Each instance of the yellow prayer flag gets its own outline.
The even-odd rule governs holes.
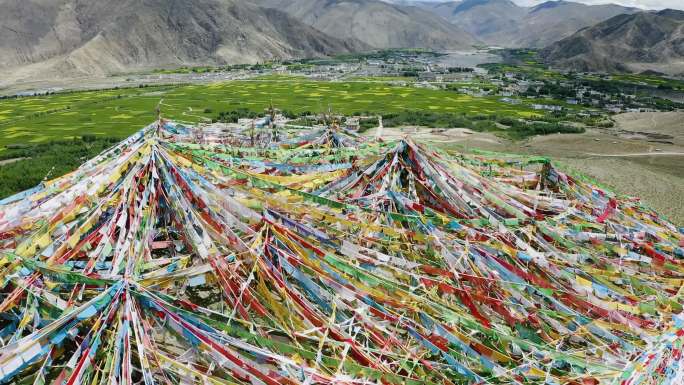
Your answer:
[[[38,248],[42,249],[46,247],[51,243],[51,239],[49,235],[49,233],[45,232],[39,237],[35,240],[35,244],[39,247]]]
[[[591,281],[585,279],[579,276],[576,276],[576,282],[581,286],[588,288],[592,288],[592,284]]]
[[[76,234],[71,235],[67,241],[67,243],[69,246],[69,247],[73,248],[77,245],[80,238],[79,234],[78,233],[74,233]]]

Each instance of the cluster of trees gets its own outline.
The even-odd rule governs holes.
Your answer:
[[[548,114],[533,121],[522,119],[508,115],[485,114],[469,115],[462,113],[450,113],[406,110],[399,112],[382,114],[383,123],[385,127],[416,126],[435,128],[467,128],[478,132],[491,131],[496,131],[516,139],[537,135],[543,135],[557,133],[581,133],[585,131],[583,127],[566,123],[567,116],[562,112]],[[235,123],[240,118],[249,118],[254,119],[261,115],[246,108],[239,108],[235,110],[221,112],[214,121]],[[309,126],[326,122],[322,119],[309,119],[316,114],[309,111],[304,111],[296,113],[285,109],[282,115],[295,120],[292,124]],[[367,112],[354,112],[351,116],[364,117],[359,120],[360,132],[377,127],[379,123],[377,114]],[[344,120],[339,123],[344,124]]]
[[[311,64],[297,63],[293,64],[287,64],[287,69],[291,71],[298,71],[305,70],[313,68],[313,65]]]
[[[591,107],[590,100],[594,99],[598,100],[598,107],[603,107],[607,104],[621,103],[627,108],[650,108],[661,111],[670,111],[680,108],[684,108],[684,104],[652,95],[653,87],[615,80],[593,79],[569,75],[569,80],[566,82],[545,80],[543,85],[537,89],[530,87],[522,96],[547,96],[558,99],[576,98],[578,89],[583,88],[598,92],[602,95],[593,96],[589,91],[585,91],[581,96],[583,100],[583,106]],[[600,96],[606,94],[607,98]]]
[[[406,77],[418,77],[421,73],[425,72],[423,68],[413,67],[403,67],[400,72],[401,76]]]
[[[421,111],[401,111],[403,112],[383,114],[383,125],[389,127],[406,126],[406,125],[427,127],[434,128],[469,128],[477,131],[494,130],[496,126],[493,121],[472,117],[468,117],[464,114],[445,113]]]
[[[449,91],[461,92],[460,90],[463,88],[468,88],[472,89],[474,87],[473,86],[461,84],[462,83],[450,83],[446,85],[445,89]],[[492,91],[494,92],[498,92],[498,87],[494,85],[484,83],[482,84],[477,86],[481,91],[488,92]]]
[[[450,73],[473,72],[474,70],[474,68],[468,67],[448,67],[447,70]]]
[[[584,133],[584,128],[567,124],[553,119],[549,121],[529,121],[508,116],[486,115],[473,115],[418,111],[403,111],[398,113],[383,114],[383,124],[388,127],[393,127],[411,125],[435,128],[468,128],[478,132],[489,131],[499,131],[513,138],[518,139],[536,135],[543,135],[557,133]]]
[[[255,119],[264,115],[259,113],[258,113],[246,108],[241,107],[234,110],[224,111],[220,112],[216,117],[212,119],[213,122],[236,123],[239,118],[244,118]],[[295,111],[285,109],[279,112],[285,117],[289,119],[296,119],[311,116],[316,114],[309,110]],[[205,115],[214,112],[209,107],[204,110]]]
[[[255,119],[264,115],[253,111],[247,108],[241,107],[233,110],[220,112],[212,121],[215,123],[217,122],[226,123],[237,123],[238,119],[243,118]],[[280,114],[289,119],[297,119],[315,115],[317,114],[308,110],[297,111],[289,110],[281,110]],[[205,114],[209,114],[213,112],[212,108],[207,108],[203,110]]]
[[[579,73],[570,72],[566,74],[556,73],[549,74],[545,65],[536,59],[536,51],[528,50],[503,50],[504,63],[489,63],[478,66],[487,69],[491,74],[496,75],[506,83],[510,82],[503,75],[509,72],[514,73],[516,78],[526,78],[530,80],[538,80],[544,83],[539,87],[531,87],[521,96],[541,97],[546,96],[557,99],[576,98],[580,99],[580,104],[586,107],[596,107],[603,108],[611,104],[622,104],[622,108],[647,108],[662,111],[670,111],[684,108],[684,103],[679,103],[653,94],[655,90],[666,91],[681,89],[683,83],[670,79],[657,85],[649,82],[650,78],[644,78],[642,82],[637,75],[632,79],[625,79],[615,76],[609,78],[594,76],[589,76]],[[578,97],[577,91],[583,88],[600,93],[595,95],[588,91]],[[655,74],[656,79],[667,79]]]
[[[529,87],[523,94],[523,96],[530,96],[549,95],[555,98],[563,99],[568,98],[574,98],[576,95],[576,91],[574,87],[569,87],[563,86],[556,82],[544,81],[544,83],[538,90],[533,87]]]
[[[295,112],[291,110],[282,110],[280,114],[289,119],[293,119],[291,125],[312,126],[318,124],[325,124],[326,122],[324,118],[318,114],[308,110]],[[246,108],[238,108],[234,110],[220,112],[216,117],[212,119],[213,122],[232,123],[236,123],[241,118],[255,119],[263,115],[255,112]],[[378,115],[367,111],[365,112],[356,112],[350,115],[359,117],[359,130],[362,132],[369,129],[377,127],[379,123]],[[212,109],[208,108],[203,111],[206,114],[212,113]],[[347,117],[343,117],[339,124],[344,125]]]
[[[655,109],[662,111],[673,111],[676,109],[684,109],[684,103],[676,102],[669,99],[657,97],[649,98],[649,104]]]
[[[424,56],[433,57],[439,57],[445,55],[445,54],[425,49],[400,49],[388,49],[365,53],[358,53],[337,55],[333,58],[339,61],[351,61],[374,60],[381,60],[400,59],[408,57]]]
[[[255,112],[246,108],[239,108],[229,111],[223,111],[219,113],[217,117],[213,120],[214,122],[231,123],[237,123],[239,118],[247,118],[254,119],[260,116]]]
[[[17,94],[11,95],[0,95],[0,100],[15,99],[23,98],[27,97],[48,96],[57,94],[57,92],[55,91],[47,91],[43,92],[37,92],[30,94],[25,94],[21,95]]]
[[[559,133],[582,133],[586,131],[583,127],[560,123],[552,123],[540,121],[534,121],[532,122],[519,122],[509,127],[507,131],[510,137],[517,139],[520,138],[524,138],[536,135],[543,135]]]
[[[0,160],[24,158],[20,160],[0,166],[0,199],[33,187],[41,182],[45,178],[52,179],[70,172],[77,168],[84,162],[120,141],[120,138],[86,135],[70,140],[54,141],[32,145],[8,145],[4,151],[0,152]]]
[[[0,95],[0,100],[13,99],[29,98],[36,97],[58,95],[67,95],[71,94],[93,92],[89,90],[48,90],[40,92],[37,91],[32,93],[7,95]],[[135,88],[137,86],[116,86],[112,87],[97,88],[97,92],[111,91],[115,90]],[[154,85],[142,84],[138,84],[137,87],[139,88],[156,87],[160,86]],[[131,81],[133,79],[127,79],[127,81]]]
[[[315,114],[312,111],[306,110],[296,112],[291,110],[290,110],[285,109],[281,111],[281,114],[285,117],[289,119],[297,119],[297,118],[310,116]]]
[[[421,71],[413,70],[408,70],[406,71],[402,71],[401,74],[402,77],[418,77]]]
[[[246,64],[238,64],[222,66],[199,66],[191,67],[183,66],[178,68],[168,69],[155,69],[152,73],[171,74],[207,73],[220,72],[227,72],[239,70],[258,70],[271,69],[276,64],[269,62],[268,63]]]
[[[236,123],[241,118],[255,119],[263,115],[246,108],[241,107],[234,110],[220,112],[216,117],[212,119],[213,122]],[[283,116],[289,119],[296,119],[313,115],[315,114],[309,110],[297,112],[285,109],[280,112]],[[212,109],[208,108],[203,111],[206,114],[212,113]]]
[[[378,117],[367,117],[369,118],[360,119],[359,122],[359,132],[363,132],[370,129],[377,127],[378,127],[379,123],[379,121]]]

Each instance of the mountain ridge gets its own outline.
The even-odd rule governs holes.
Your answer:
[[[657,12],[642,12],[630,15],[619,15],[591,27],[585,28],[566,38],[550,45],[540,52],[540,56],[549,64],[557,67],[582,71],[596,71],[605,72],[620,71],[639,72],[648,70],[672,74],[684,73],[684,11],[667,9]]]
[[[573,33],[582,28],[588,27],[621,13],[635,13],[637,9],[613,4],[591,5],[562,0],[552,0],[530,7],[520,6],[509,0],[463,0],[426,4],[422,7],[460,26],[487,44],[513,48],[523,47],[542,48]]]
[[[424,48],[445,50],[458,49],[467,49],[480,42],[461,28],[418,6],[394,4],[378,0],[254,0],[256,4],[280,9],[309,25],[329,35],[345,39],[356,39],[376,49],[397,48]]]
[[[0,26],[0,68],[9,74],[4,80],[14,81],[39,76],[101,76],[118,72],[184,65],[204,65],[255,62],[278,58],[317,56],[370,49],[367,45],[353,39],[342,40],[325,34],[296,20],[284,12],[231,0],[124,0],[115,3],[102,0],[0,0]]]

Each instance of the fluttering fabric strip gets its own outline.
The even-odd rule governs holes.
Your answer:
[[[634,198],[619,196],[555,169],[547,159],[483,153],[473,155],[449,154],[405,140],[393,143],[373,142],[338,129],[252,133],[212,131],[163,121],[149,126],[67,175],[0,202],[0,273],[3,279],[0,301],[0,381],[42,384],[550,384],[679,384],[682,379],[682,302],[684,239],[682,231]]]

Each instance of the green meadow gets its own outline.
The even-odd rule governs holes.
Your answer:
[[[296,113],[306,111],[316,112],[326,110],[330,107],[336,112],[350,114],[359,112],[382,113],[415,110],[472,115],[496,115],[527,118],[539,115],[527,105],[512,105],[500,102],[498,97],[474,97],[447,90],[436,90],[394,86],[377,82],[328,82],[278,77],[265,79],[198,85],[163,86],[68,93],[0,100],[0,147],[15,144],[33,144],[90,135],[113,137],[124,137],[153,121],[157,104],[162,100],[162,115],[167,118],[192,123],[216,117],[219,112],[245,108],[259,112],[264,110],[271,102],[276,106]]]

